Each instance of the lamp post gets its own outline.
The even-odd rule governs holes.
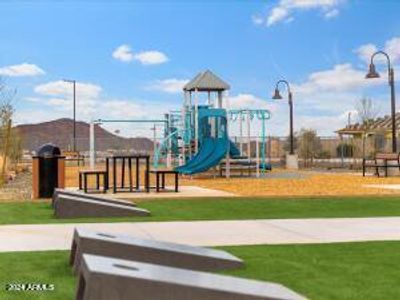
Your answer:
[[[365,78],[370,79],[379,78],[380,76],[376,69],[374,62],[375,56],[380,54],[386,57],[387,61],[388,69],[388,80],[391,91],[391,106],[392,128],[392,152],[395,153],[397,152],[397,148],[396,125],[396,108],[395,91],[394,70],[391,64],[390,57],[386,52],[382,51],[376,51],[371,57],[371,61],[369,67],[369,71]]]
[[[278,80],[276,84],[275,90],[272,99],[276,100],[280,100],[283,99],[280,93],[279,88],[279,84],[284,83],[287,87],[288,95],[288,99],[290,114],[290,153],[288,154],[293,155],[294,153],[294,144],[293,125],[293,98],[289,83],[285,80]]]
[[[73,151],[76,152],[76,80],[71,80],[65,79],[62,81],[66,82],[74,84],[73,85]]]

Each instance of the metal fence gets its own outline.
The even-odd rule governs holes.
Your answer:
[[[352,168],[359,168],[363,157],[371,157],[378,152],[390,152],[391,141],[374,136],[368,137],[364,140],[359,138],[332,136],[319,136],[321,146],[317,153],[313,156],[308,165],[314,167],[324,167],[331,168],[335,167]],[[149,136],[138,138],[107,138],[97,137],[95,141],[96,147],[96,157],[100,162],[107,156],[114,154],[148,154],[152,156],[154,148],[158,146],[162,139],[158,138],[154,140],[153,136],[149,132]],[[231,140],[242,150],[242,155],[250,157],[254,160],[257,156],[257,144],[258,146],[258,157],[262,157],[262,152],[264,149],[266,160],[275,164],[283,164],[287,148],[287,137],[279,136],[267,136],[264,141],[260,137],[256,136],[245,137],[231,136]],[[77,150],[88,159],[89,157],[89,138],[77,138],[76,143]],[[68,140],[59,141],[57,140],[45,142],[52,142],[58,145],[64,150],[73,150],[73,141],[72,137]],[[306,166],[304,158],[299,155],[300,166]],[[37,149],[43,141],[39,142],[35,146]]]

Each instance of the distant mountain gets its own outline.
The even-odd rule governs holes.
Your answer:
[[[64,119],[60,119],[36,124],[24,124],[16,126],[15,128],[19,133],[22,139],[23,149],[32,151],[33,150],[37,150],[43,143],[52,143],[58,146],[63,150],[71,150],[73,143],[73,119],[62,118]],[[137,137],[139,138],[125,138],[109,132],[98,125],[95,125],[95,131],[96,151],[105,151],[111,149],[116,150],[125,149],[140,152],[147,151],[152,151],[153,147],[153,141],[147,138]],[[77,149],[79,151],[89,151],[89,138],[90,126],[88,123],[80,121],[76,123]]]

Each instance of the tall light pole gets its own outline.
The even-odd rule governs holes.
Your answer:
[[[365,78],[370,79],[379,78],[380,76],[375,67],[374,60],[375,56],[379,54],[385,56],[387,60],[388,70],[388,80],[391,91],[391,106],[392,128],[392,152],[395,153],[397,152],[397,147],[396,124],[396,108],[395,91],[394,70],[391,64],[390,57],[386,52],[382,51],[376,51],[371,57],[371,61],[369,67],[369,71]]]
[[[72,83],[73,85],[73,151],[76,152],[76,80],[63,79],[64,82]]]
[[[280,93],[279,88],[279,83],[280,85],[282,83],[286,85],[288,93],[288,101],[290,113],[290,155],[294,155],[294,144],[293,125],[293,98],[289,83],[285,80],[278,80],[276,84],[275,90],[272,99],[276,100],[280,100],[283,99]]]

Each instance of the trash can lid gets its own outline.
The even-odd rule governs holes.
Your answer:
[[[56,156],[61,155],[61,153],[60,148],[55,145],[51,143],[46,143],[39,147],[39,148],[37,151],[37,156],[44,157],[52,156]]]

